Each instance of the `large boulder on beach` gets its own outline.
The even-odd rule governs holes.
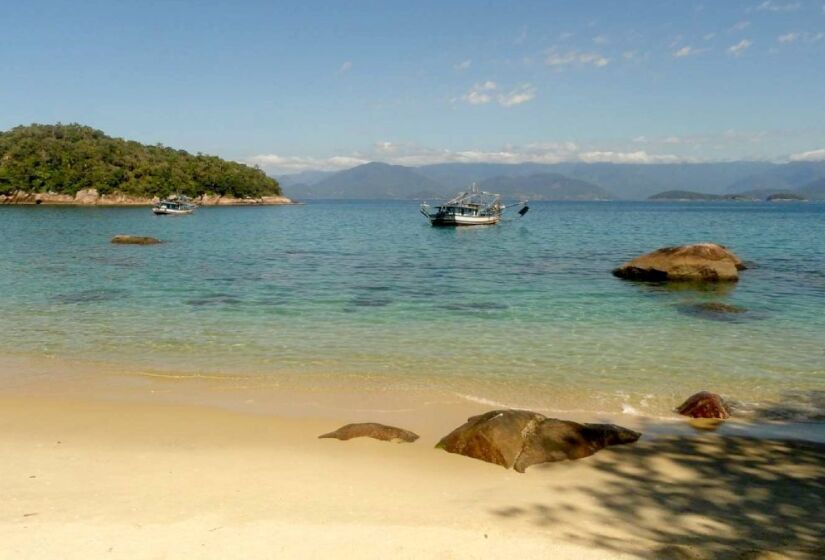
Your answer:
[[[640,438],[640,433],[619,426],[608,424],[580,424],[575,422],[546,417],[535,412],[520,410],[495,410],[468,419],[465,423],[443,438],[436,446],[449,452],[463,455],[524,472],[529,466],[541,463],[577,459],[589,456],[608,446],[635,442]]]
[[[143,236],[121,235],[117,235],[112,238],[111,243],[118,244],[125,244],[148,245],[163,243],[160,240],[153,237]]]
[[[653,281],[687,281],[718,282],[737,281],[739,271],[747,268],[739,257],[725,247],[714,243],[700,243],[696,244],[662,248],[634,259],[613,270],[614,275],[623,279]]]
[[[682,415],[694,418],[726,419],[730,417],[730,408],[720,395],[706,391],[702,391],[691,396],[686,400],[677,408],[677,412]]]
[[[359,437],[369,437],[375,439],[386,441],[401,442],[414,442],[420,437],[413,432],[399,428],[376,423],[354,423],[343,426],[332,432],[321,435],[318,438],[333,438],[346,441],[347,440]]]

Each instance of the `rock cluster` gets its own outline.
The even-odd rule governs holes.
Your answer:
[[[75,196],[50,192],[46,193],[33,193],[22,191],[16,191],[7,195],[0,194],[0,204],[33,204],[56,205],[105,206],[149,206],[158,202],[159,198],[138,197],[116,192],[109,194],[100,194],[97,189],[91,188],[78,191]],[[270,205],[293,204],[292,200],[284,196],[266,196],[258,198],[237,198],[205,194],[193,200],[199,205],[206,206],[218,205],[222,206],[233,205]]]

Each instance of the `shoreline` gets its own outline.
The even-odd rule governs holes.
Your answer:
[[[528,409],[551,417],[585,423],[615,423],[644,433],[649,437],[694,435],[711,432],[721,436],[792,440],[825,444],[825,422],[790,419],[767,420],[742,413],[711,427],[673,412],[669,415],[655,415],[630,408],[619,411],[560,407],[549,393],[546,399],[533,400],[530,404],[495,394],[495,386],[486,385],[478,390],[479,396],[462,393],[446,386],[411,387],[403,384],[393,385],[388,376],[380,379],[359,378],[343,373],[337,375],[332,372],[322,377],[292,372],[275,372],[271,375],[150,369],[120,364],[22,354],[0,354],[0,397],[21,398],[91,399],[109,402],[172,406],[202,406],[236,413],[289,418],[319,418],[342,422],[378,422],[401,425],[427,418],[425,425],[440,437],[470,416],[496,409]]]
[[[292,557],[414,558],[427,557],[486,558],[517,554],[557,558],[813,558],[823,552],[820,539],[825,523],[815,512],[825,500],[825,446],[707,434],[645,438],[636,444],[609,448],[583,460],[537,465],[522,474],[432,448],[440,432],[423,417],[402,426],[422,434],[415,444],[395,444],[362,439],[347,442],[317,439],[317,435],[338,427],[344,420],[251,414],[192,405],[0,395],[0,454],[11,459],[0,464],[0,534],[5,550],[19,558],[166,557],[226,558],[228,554],[250,558]]]
[[[41,206],[114,207],[151,206],[159,201],[158,197],[149,198],[132,196],[117,192],[110,194],[100,195],[96,189],[85,189],[80,191],[74,196],[56,193],[39,193],[23,191],[16,191],[9,195],[0,194],[0,205],[22,206],[43,205]],[[200,206],[266,206],[303,204],[282,195],[275,195],[256,198],[237,198],[206,194],[195,198],[194,202]]]

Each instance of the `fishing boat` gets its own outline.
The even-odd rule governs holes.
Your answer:
[[[460,193],[445,203],[434,207],[424,202],[420,208],[420,212],[435,226],[493,225],[499,222],[505,209],[517,206],[522,206],[518,213],[523,217],[529,209],[526,200],[506,207],[502,202],[500,194],[480,191],[474,182],[470,191]]]
[[[185,196],[177,196],[166,199],[164,199],[154,205],[152,210],[155,215],[184,215],[193,213],[197,206],[191,199]]]

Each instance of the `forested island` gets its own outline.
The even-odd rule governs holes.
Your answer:
[[[78,124],[64,124],[48,125],[34,124],[29,126],[19,126],[0,134],[0,202],[107,203],[137,204],[175,194],[185,195],[209,204],[260,203],[279,203],[290,202],[283,195],[278,181],[269,177],[260,169],[208,155],[194,154],[160,145],[150,145],[108,136],[99,130]]]

